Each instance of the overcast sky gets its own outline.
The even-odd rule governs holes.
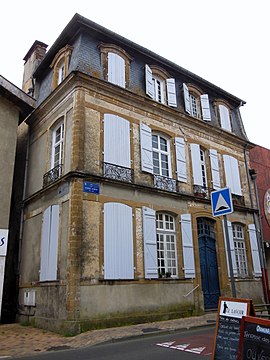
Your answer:
[[[163,0],[78,0],[74,1],[52,0],[41,1],[35,0],[8,0],[1,4],[0,32],[1,36],[1,59],[0,74],[21,88],[23,72],[23,59],[35,40],[41,41],[51,46],[75,13],[79,14],[160,55],[209,81],[247,102],[241,109],[242,118],[249,140],[270,150],[270,108],[270,84],[270,25],[269,14],[270,2],[266,0]]]

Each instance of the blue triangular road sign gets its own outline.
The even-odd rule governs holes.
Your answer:
[[[230,188],[224,188],[219,190],[211,192],[211,196],[212,210],[213,216],[216,216],[225,215],[233,212],[233,208],[232,199],[231,195]]]

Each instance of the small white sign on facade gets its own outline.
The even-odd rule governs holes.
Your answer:
[[[7,251],[8,235],[8,230],[6,229],[0,229],[0,256],[6,256]]]

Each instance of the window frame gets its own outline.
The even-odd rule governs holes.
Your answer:
[[[156,132],[152,132],[151,138],[152,142],[153,163],[153,174],[170,178],[172,178],[172,172],[171,155],[170,140],[166,135],[159,133]],[[168,174],[169,175],[164,175],[162,172],[163,169],[162,164],[165,161],[162,161],[162,156],[166,156],[167,158],[168,170],[167,168]],[[158,167],[159,172],[155,172],[155,168],[157,168],[154,164],[155,159],[154,158],[155,154],[159,155],[158,156]],[[161,139],[165,140],[166,142],[167,151],[162,150],[161,145]],[[153,145],[153,138],[157,136],[157,140],[158,148],[154,148]]]
[[[234,222],[232,224],[232,230],[234,246],[235,259],[236,263],[237,276],[240,277],[248,277],[248,262],[247,251],[245,235],[245,226],[240,223]]]
[[[64,159],[64,155],[65,135],[65,129],[64,120],[60,120],[52,129],[51,158],[51,169],[59,165],[63,165]],[[59,150],[58,154],[60,154],[59,159],[57,164],[55,160],[56,150],[56,149],[59,145],[60,150]],[[60,129],[60,138],[57,142],[56,139],[57,135],[56,134],[59,129]]]
[[[174,216],[168,213],[164,212],[156,212],[156,220],[157,254],[157,263],[159,278],[178,278],[178,272],[177,249],[176,220]],[[168,223],[169,228],[165,227]],[[163,242],[163,248],[160,247]],[[169,257],[170,252],[171,256]],[[160,223],[162,226],[160,227]]]
[[[68,70],[70,59],[72,53],[73,47],[69,46],[71,45],[66,45],[64,48],[60,49],[56,55],[55,56],[49,67],[53,69],[53,73],[52,90],[53,90],[59,85],[60,85],[67,76],[68,74]]]
[[[114,44],[101,42],[99,45],[101,59],[101,63],[103,67],[103,77],[106,81],[110,82],[108,80],[108,72],[109,68],[108,59],[109,55],[107,54],[111,53],[115,54],[119,56],[124,60],[125,68],[124,79],[125,77],[125,84],[124,88],[129,88],[130,78],[130,64],[133,58],[123,49],[120,47]],[[115,83],[109,82],[113,85]],[[115,85],[120,86],[120,85],[115,84]]]

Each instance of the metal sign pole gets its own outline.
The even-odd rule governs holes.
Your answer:
[[[229,266],[230,274],[231,285],[232,295],[233,298],[236,298],[236,294],[235,281],[234,276],[232,263],[231,250],[230,245],[228,228],[227,217],[226,215],[223,215],[224,221],[224,225],[226,241],[228,257]]]

